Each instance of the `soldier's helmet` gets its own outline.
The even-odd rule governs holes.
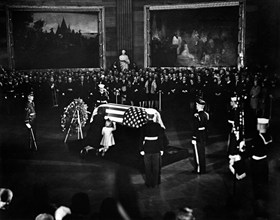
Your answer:
[[[203,106],[207,103],[203,100],[203,99],[200,98],[196,100],[196,103]]]
[[[31,91],[30,92],[28,95],[28,97],[34,97],[34,93],[35,92]]]
[[[269,125],[269,119],[265,118],[258,118],[257,121],[257,130],[261,132],[261,133],[265,133]]]

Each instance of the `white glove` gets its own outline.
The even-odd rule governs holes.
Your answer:
[[[164,151],[160,151],[161,157],[163,155]]]
[[[31,127],[31,126],[28,122],[26,125],[29,130]]]
[[[239,140],[240,136],[239,137],[239,132],[235,131],[234,132],[234,133],[236,137],[237,140]]]
[[[194,145],[196,145],[197,141],[196,143],[196,140],[192,140],[191,143]]]
[[[144,151],[140,151],[140,153],[143,157],[145,153],[144,152]]]
[[[240,148],[238,149],[242,152],[246,151],[245,150],[244,148],[245,146],[245,141],[241,141],[239,146]]]

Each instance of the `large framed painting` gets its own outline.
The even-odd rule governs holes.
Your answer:
[[[227,2],[220,2],[198,3],[175,5],[146,5],[144,8],[144,22],[145,54],[144,52],[145,67],[213,67],[244,66],[245,44],[245,2],[241,1],[229,1]]]
[[[19,70],[38,69],[61,69],[84,68],[105,68],[105,58],[104,54],[105,50],[104,19],[104,7],[51,7],[47,6],[37,7],[13,6],[7,7],[8,27],[8,39],[10,64],[10,68]]]

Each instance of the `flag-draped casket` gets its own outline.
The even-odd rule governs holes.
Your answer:
[[[91,117],[90,122],[92,122],[94,115],[96,115],[99,108],[104,108],[105,116],[114,122],[119,123],[126,126],[134,128],[139,128],[144,125],[147,121],[147,115],[146,108],[133,106],[119,104],[109,103],[107,104],[103,104],[94,109]],[[148,109],[154,112],[155,118],[154,116],[154,121],[160,123],[161,127],[165,129],[165,127],[162,121],[160,113],[157,110],[153,109]]]

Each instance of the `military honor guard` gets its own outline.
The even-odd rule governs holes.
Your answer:
[[[256,200],[261,199],[265,199],[268,185],[269,175],[269,170],[267,154],[268,154],[269,145],[272,141],[272,137],[268,134],[267,130],[269,125],[269,119],[263,118],[258,118],[257,123],[258,121],[257,128],[257,134],[249,144],[248,151],[248,155],[250,159],[251,170],[252,180],[254,195]]]
[[[204,100],[200,99],[199,98],[196,102],[196,107],[197,111],[198,112],[194,113],[193,119],[194,123],[193,126],[193,130],[192,143],[194,150],[195,168],[193,172],[197,174],[202,174],[206,172],[205,148],[206,147],[207,135],[207,130],[209,118],[209,114],[205,111],[204,110],[205,104],[206,104]]]
[[[228,140],[228,147],[229,167],[230,170],[234,176],[234,182],[236,178],[237,179],[240,180],[246,177],[246,170],[244,156],[243,157],[245,142],[245,120],[244,109],[241,108],[241,100],[239,100],[237,96],[232,96],[231,98],[230,105],[231,107],[229,111],[229,115],[228,122],[230,125],[230,130]]]
[[[37,150],[36,135],[36,122],[35,124],[36,118],[36,114],[34,100],[34,96],[33,92],[30,92],[27,97],[28,99],[25,109],[25,124],[29,131],[29,146],[31,150]]]
[[[102,104],[104,104],[108,103],[109,99],[109,95],[107,90],[106,89],[104,84],[99,84],[98,87],[99,87],[99,91],[97,95],[96,104],[97,107]]]
[[[148,117],[148,122],[141,128],[140,141],[139,147],[140,149],[140,154],[144,156],[145,174],[145,182],[147,187],[153,188],[159,185],[160,183],[161,156],[162,156],[164,151],[163,134],[163,129],[160,124],[154,121],[155,115],[153,109],[148,109],[146,110]]]

